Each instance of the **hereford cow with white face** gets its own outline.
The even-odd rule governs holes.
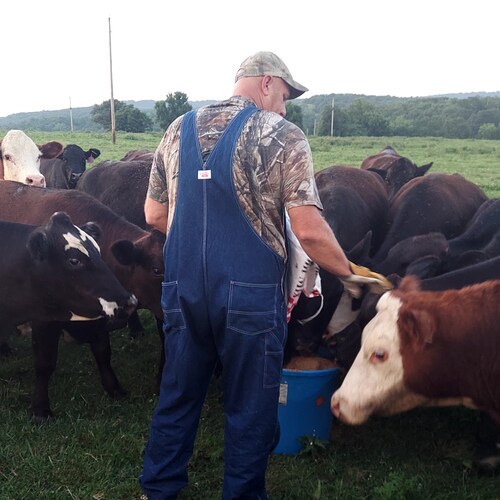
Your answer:
[[[500,280],[493,280],[455,290],[433,291],[420,291],[417,278],[410,276],[401,281],[400,289],[383,294],[377,305],[377,313],[364,329],[361,349],[341,386],[332,396],[331,407],[336,417],[348,424],[362,424],[372,415],[391,415],[419,406],[463,405],[485,412],[498,427],[500,423]]]
[[[10,130],[0,141],[0,179],[16,181],[21,183],[38,187],[45,187],[45,178],[40,172],[40,159],[45,158],[49,159],[57,157],[63,150],[63,145],[56,141],[51,141],[43,145],[38,146],[23,132],[19,130]]]

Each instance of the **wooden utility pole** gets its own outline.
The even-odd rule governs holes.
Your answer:
[[[70,129],[72,133],[74,131],[73,124],[72,106],[71,105],[71,97],[69,97],[69,105],[70,123]]]
[[[329,135],[333,136],[334,120],[334,97],[332,97],[332,101],[331,116],[331,134]]]
[[[111,94],[110,104],[111,116],[111,123],[112,143],[115,144],[116,142],[116,137],[115,114],[114,98],[113,91],[113,85],[112,62],[112,57],[111,34],[111,25],[110,18],[108,18],[109,30],[109,45],[110,67],[110,72]]]

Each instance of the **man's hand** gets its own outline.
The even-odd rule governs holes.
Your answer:
[[[352,297],[356,298],[360,298],[362,294],[362,286],[366,284],[372,293],[381,294],[393,288],[393,286],[391,282],[381,274],[373,272],[368,268],[363,266],[359,266],[351,262],[349,263],[353,274],[346,278],[342,278],[341,280],[345,288]]]

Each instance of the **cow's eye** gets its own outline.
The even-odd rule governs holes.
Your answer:
[[[69,262],[72,267],[77,267],[81,265],[81,263],[80,259],[76,258],[71,258],[70,257]]]
[[[152,269],[153,271],[154,276],[159,277],[163,277],[163,273],[162,269],[158,268],[159,267],[155,267]]]
[[[3,155],[3,157],[6,161],[10,161],[12,160],[12,156],[10,154],[7,154]]]
[[[378,350],[373,351],[370,356],[370,362],[375,363],[373,364],[378,364],[382,363],[387,360],[388,356],[388,352],[382,349],[378,349]]]

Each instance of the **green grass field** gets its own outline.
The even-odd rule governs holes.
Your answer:
[[[103,392],[89,347],[61,342],[58,366],[50,387],[52,409],[58,418],[42,426],[32,423],[27,414],[33,379],[30,341],[20,336],[10,340],[15,350],[11,357],[0,359],[0,500],[124,500],[139,499],[141,494],[137,481],[142,465],[142,454],[156,400],[154,378],[159,355],[159,343],[151,316],[143,311],[147,334],[133,341],[124,330],[112,334],[113,365],[120,380],[130,393],[124,401],[110,401]],[[374,419],[361,427],[351,427],[334,422],[331,441],[326,447],[312,445],[296,456],[272,455],[268,473],[268,491],[272,500],[341,499],[387,499],[500,500],[500,476],[481,476],[473,466],[475,411],[461,408],[416,409],[398,416]],[[491,198],[500,196],[500,141],[448,140],[417,138],[310,138],[317,170],[335,164],[359,165],[364,158],[390,144],[420,165],[434,160],[433,171],[457,172],[479,184]],[[223,420],[217,385],[213,383],[203,413],[195,452],[190,465],[190,485],[180,498],[194,500],[220,499],[223,464],[222,446]],[[27,132],[38,143],[54,140],[102,149],[98,161],[121,158],[130,149],[154,149],[161,139],[161,134],[118,134],[116,144],[112,146],[109,133],[42,134]]]

